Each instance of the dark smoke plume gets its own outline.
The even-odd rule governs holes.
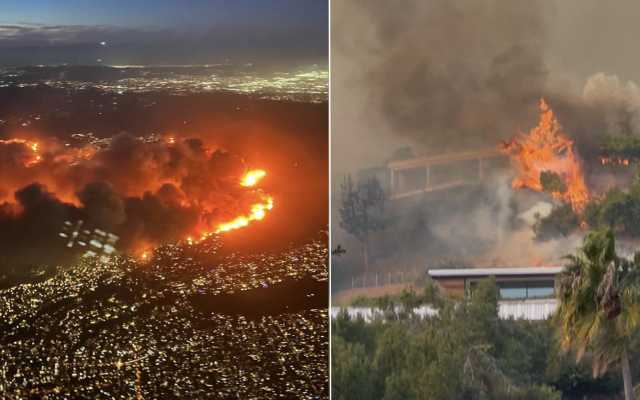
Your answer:
[[[532,126],[536,121],[538,99],[546,97],[573,138],[588,147],[605,133],[640,134],[640,97],[638,87],[612,74],[607,66],[620,62],[603,59],[588,73],[583,72],[587,65],[558,66],[560,58],[579,59],[581,52],[609,53],[616,43],[612,34],[603,32],[609,43],[597,45],[588,40],[587,27],[567,11],[611,23],[610,14],[621,14],[625,8],[640,9],[631,5],[609,8],[594,2],[433,0],[428,2],[406,1],[392,4],[382,1],[341,2],[333,8],[332,78],[334,122],[334,158],[340,170],[351,169],[349,160],[382,161],[388,156],[388,148],[379,144],[390,144],[397,149],[405,144],[414,146],[417,153],[432,153],[490,146]],[[634,55],[627,55],[630,65],[639,64]],[[609,23],[605,26],[612,32],[619,31]],[[360,153],[363,157],[354,157],[353,151]],[[371,146],[354,145],[368,142]]]
[[[527,122],[529,113],[545,90],[548,73],[542,52],[546,36],[542,2],[459,1],[437,0],[426,2],[404,2],[392,5],[384,2],[352,2],[336,6],[334,25],[335,29],[333,74],[335,109],[340,113],[340,104],[363,106],[383,122],[382,129],[360,129],[370,142],[381,136],[395,136],[412,144],[418,144],[435,152],[484,145],[488,139],[507,138],[517,126]],[[354,136],[354,131],[343,131],[339,115],[336,120],[338,147],[342,136]]]

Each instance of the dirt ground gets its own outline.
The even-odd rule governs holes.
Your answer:
[[[401,293],[404,288],[412,288],[417,291],[415,283],[405,282],[407,283],[390,284],[377,287],[354,288],[354,289],[343,290],[332,295],[331,300],[331,306],[349,306],[356,298],[363,297],[380,297],[386,295],[396,295]]]

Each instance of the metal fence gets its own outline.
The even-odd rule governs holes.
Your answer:
[[[360,288],[377,287],[393,284],[411,283],[425,276],[424,270],[416,268],[414,269],[390,272],[374,272],[351,277],[351,282],[350,289]]]

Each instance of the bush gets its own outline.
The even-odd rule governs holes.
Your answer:
[[[553,208],[550,214],[546,217],[542,218],[538,218],[533,227],[536,239],[541,241],[555,239],[568,236],[578,228],[580,223],[579,219],[573,210],[570,204],[564,204]]]

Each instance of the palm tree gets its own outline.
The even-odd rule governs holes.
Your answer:
[[[640,319],[640,276],[639,271],[640,253],[636,253],[633,260],[617,257],[615,249],[615,239],[611,230],[599,230],[587,233],[581,248],[575,254],[567,256],[568,263],[559,280],[558,291],[559,307],[555,317],[558,323],[562,346],[565,351],[574,348],[577,355],[577,361],[581,360],[587,349],[591,351],[593,374],[595,378],[604,374],[610,364],[619,362],[622,370],[625,400],[634,400],[632,379],[629,360],[630,345],[636,333]]]

